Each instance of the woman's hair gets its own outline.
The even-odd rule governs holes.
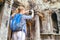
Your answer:
[[[18,13],[20,13],[22,9],[18,8]]]
[[[19,13],[26,8],[24,6],[20,6],[19,8],[18,6],[18,13]]]

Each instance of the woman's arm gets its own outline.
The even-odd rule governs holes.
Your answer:
[[[34,12],[35,11],[31,10],[32,14],[30,15],[23,15],[23,18],[26,19],[32,19],[34,16]]]

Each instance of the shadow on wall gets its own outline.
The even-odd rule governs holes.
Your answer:
[[[0,13],[4,5],[5,1],[6,0],[0,0]]]
[[[1,27],[2,16],[3,12],[3,8],[5,3],[5,0],[0,0],[0,25]]]

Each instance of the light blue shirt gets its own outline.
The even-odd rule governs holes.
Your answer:
[[[30,15],[22,15],[21,23],[23,24],[23,29],[26,33],[27,32],[26,29],[26,19],[32,19],[32,16]]]
[[[26,28],[26,19],[30,19],[34,18],[30,15],[23,15],[22,13],[21,21],[19,25],[18,26],[24,25],[21,27],[23,27],[23,31],[26,33],[27,33]],[[9,18],[12,19],[12,16]]]

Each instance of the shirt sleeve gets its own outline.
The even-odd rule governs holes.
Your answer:
[[[30,15],[23,15],[23,18],[26,19],[31,19],[34,18]]]

